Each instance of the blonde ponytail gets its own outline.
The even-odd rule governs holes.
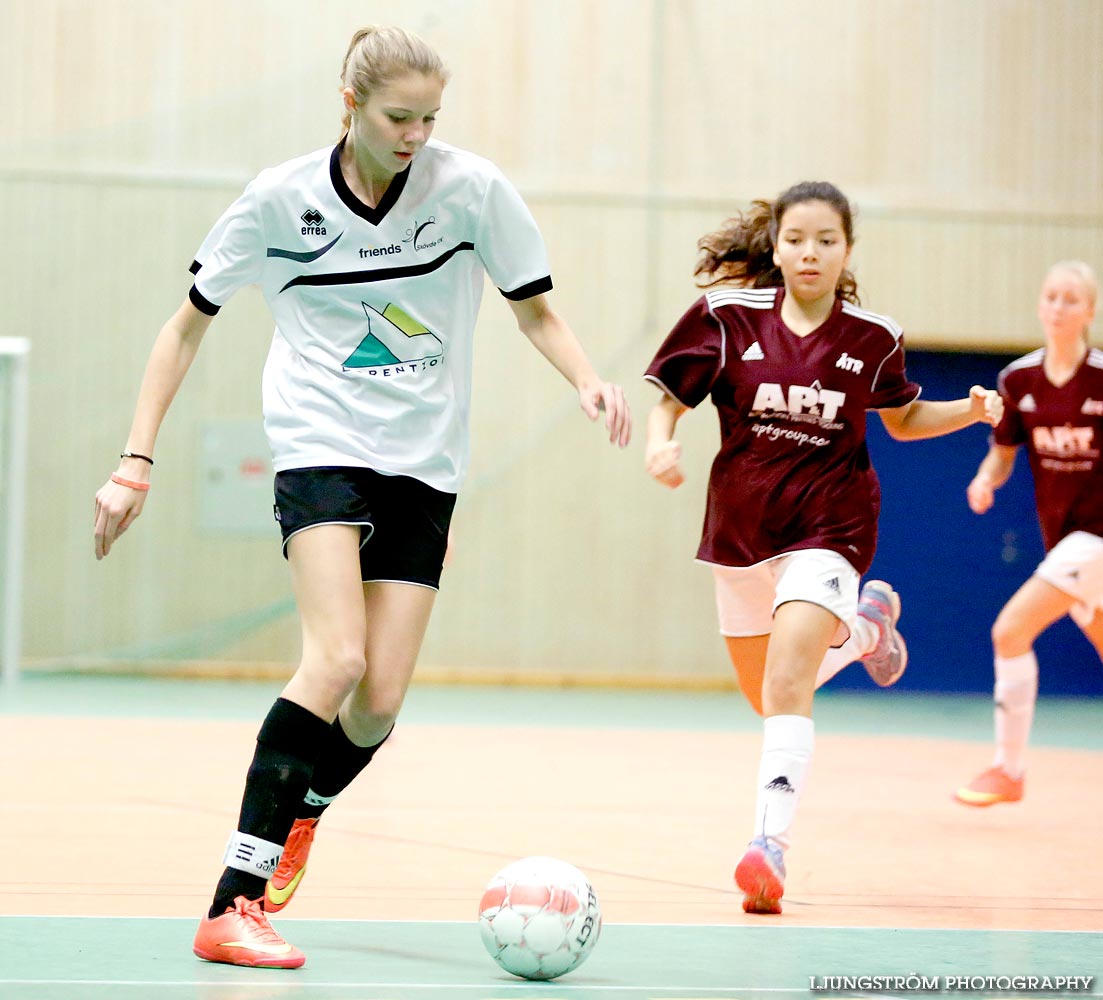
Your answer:
[[[447,82],[449,74],[440,57],[433,48],[417,36],[398,27],[368,25],[356,31],[352,38],[342,64],[341,73],[341,88],[351,88],[358,104],[365,102],[370,92],[384,86],[391,80],[406,73],[415,72],[439,78],[442,83]],[[342,131],[347,132],[351,124],[351,115],[346,111],[342,120]]]

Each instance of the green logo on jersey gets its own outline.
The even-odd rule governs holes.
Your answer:
[[[397,306],[391,303],[381,312],[362,302],[368,322],[369,332],[354,351],[343,363],[344,368],[374,368],[421,361],[441,357],[443,353],[443,346],[439,338]]]

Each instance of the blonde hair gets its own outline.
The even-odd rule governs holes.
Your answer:
[[[1064,260],[1053,264],[1046,273],[1045,280],[1058,273],[1065,273],[1070,274],[1080,281],[1088,295],[1089,303],[1093,312],[1098,298],[1098,281],[1092,268],[1085,262],[1078,260]],[[1089,323],[1082,332],[1082,336],[1085,343],[1090,343],[1091,328]]]
[[[369,25],[358,30],[353,36],[343,61],[341,73],[341,88],[352,88],[358,104],[363,103],[370,92],[383,86],[398,76],[411,72],[438,77],[443,83],[447,82],[449,74],[440,57],[433,48],[417,36],[398,27]],[[342,120],[342,131],[347,133],[351,124],[351,115],[346,111]]]
[[[1065,260],[1053,264],[1046,273],[1046,279],[1056,273],[1063,272],[1072,274],[1081,281],[1088,293],[1090,304],[1095,307],[1098,297],[1098,281],[1092,268],[1085,262],[1078,260]]]

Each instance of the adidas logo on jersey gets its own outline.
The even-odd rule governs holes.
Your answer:
[[[841,594],[840,581],[837,576],[825,581],[825,586],[836,594]]]
[[[756,341],[745,350],[741,356],[742,361],[760,360],[764,360],[764,354],[759,344]]]
[[[1032,394],[1027,393],[1019,402],[1018,409],[1022,412],[1036,412],[1036,404]]]

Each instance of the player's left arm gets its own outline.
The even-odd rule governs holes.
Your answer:
[[[974,385],[967,398],[949,401],[933,401],[915,400],[900,407],[877,410],[888,433],[896,440],[917,440],[945,435],[982,421],[994,426],[999,423],[1003,410],[1003,400],[997,391]]]
[[[581,408],[591,420],[596,420],[603,409],[610,442],[626,447],[631,437],[631,414],[622,387],[602,380],[594,369],[578,339],[563,318],[552,309],[545,295],[540,294],[518,301],[508,300],[517,320],[518,327],[540,352],[578,391]]]

